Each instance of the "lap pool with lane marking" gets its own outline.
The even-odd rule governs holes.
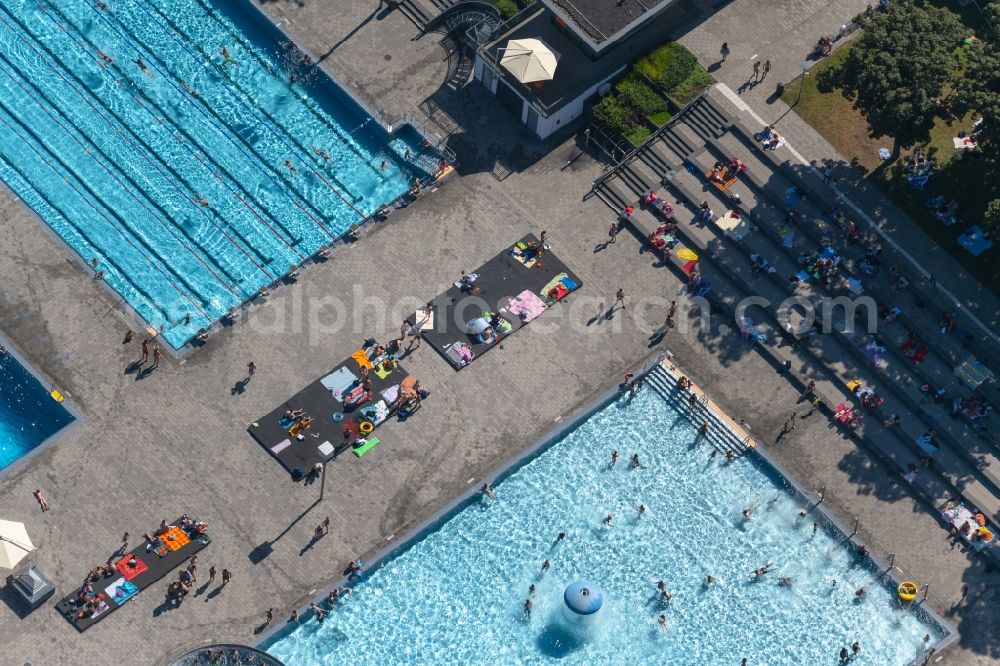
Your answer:
[[[694,444],[697,433],[685,416],[648,387],[631,400],[609,403],[494,486],[497,500],[482,497],[465,505],[376,567],[320,624],[310,612],[266,642],[266,650],[290,666],[318,666],[322,664],[664,664],[697,666],[738,664],[745,656],[750,664],[838,664],[840,648],[859,642],[861,664],[906,665],[943,636],[943,628],[897,603],[894,588],[844,544],[840,533],[813,529],[814,513],[803,519],[788,482],[753,453],[729,463],[721,455],[711,459],[709,443]],[[564,607],[564,590],[582,578],[603,588],[603,609],[587,629],[579,627]],[[655,582],[663,579],[673,599],[662,605]],[[775,571],[752,581],[751,571],[772,562]],[[530,617],[522,610],[531,585],[536,585]],[[749,522],[743,520],[741,508],[757,504]],[[636,452],[644,468],[630,469],[629,457]],[[619,463],[609,467],[611,450],[621,453]],[[864,585],[868,594],[859,601],[854,592]],[[778,585],[781,577],[792,578],[790,587]],[[608,513],[613,517],[610,528],[602,523]],[[708,574],[717,582],[705,586]]]
[[[235,5],[217,0],[120,0],[106,4],[79,0],[1,0],[0,5],[0,178],[85,261],[94,263],[108,284],[175,348],[342,235],[350,227],[405,192],[412,177],[426,175],[417,164],[418,136],[388,136],[342,91],[302,60],[303,55]],[[289,70],[302,79],[291,85]]]

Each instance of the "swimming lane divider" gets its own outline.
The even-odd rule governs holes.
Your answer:
[[[116,84],[124,90],[161,126],[170,133],[174,140],[186,148],[216,179],[225,184],[225,182],[205,161],[200,158],[191,146],[170,129],[161,116],[153,112],[133,91],[140,89],[128,77],[127,73],[118,66],[113,64],[113,68],[121,73],[122,77],[113,79]],[[245,207],[246,207],[283,243],[303,261],[306,257],[299,251],[271,226],[263,216],[241,196],[230,190]],[[78,39],[72,36],[63,25],[44,10],[39,4],[46,16],[76,44],[87,56],[96,60],[97,56],[85,45]],[[225,172],[227,177],[235,184],[237,189],[241,188],[238,181],[221,166],[213,162],[217,168]],[[296,239],[293,233],[275,220],[289,238]],[[166,115],[160,107],[150,100],[150,104],[154,105],[160,113]],[[187,133],[178,128],[179,133]],[[189,135],[193,144],[197,145]],[[307,211],[303,211],[311,218]],[[131,85],[125,85],[124,81]]]

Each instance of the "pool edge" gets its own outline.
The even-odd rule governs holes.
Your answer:
[[[71,415],[73,420],[62,427],[4,468],[0,469],[0,486],[4,485],[38,456],[82,424],[83,418],[82,414],[72,402],[73,398],[71,394],[60,391],[64,398],[60,405]],[[9,355],[27,372],[38,381],[43,388],[48,387],[49,392],[58,386],[31,363],[27,361],[27,357],[0,331],[0,346],[4,347]]]
[[[478,478],[483,479],[501,479],[515,472],[556,440],[591,416],[621,393],[621,383],[614,383],[606,389],[594,392],[563,415],[555,419],[556,424],[547,430],[533,443]],[[380,567],[395,556],[414,544],[422,534],[434,531],[451,515],[460,511],[477,499],[478,487],[469,479],[468,487],[431,514],[403,532],[385,537],[385,545],[376,548],[371,554],[365,553],[365,570],[371,571]],[[818,502],[758,443],[743,455],[759,455],[764,464],[786,481],[796,496],[805,502],[826,521],[828,528],[836,531],[845,541],[852,538],[842,522]],[[937,625],[942,637],[930,646],[938,657],[960,637],[957,628],[948,620],[923,608],[923,601],[908,609],[929,623]],[[644,377],[659,367],[677,377],[678,366],[669,350],[648,356],[631,371],[637,377]],[[342,576],[310,593],[303,602],[291,605],[304,620],[312,615],[309,604],[324,602],[327,589],[349,585],[348,577]],[[727,429],[734,438],[741,441],[751,436],[700,388],[705,400],[704,405]],[[284,622],[265,631],[250,644],[255,648],[267,652],[266,644],[293,632],[300,625]],[[897,585],[901,581],[880,557],[868,553],[880,581],[887,576]],[[903,666],[923,664],[927,655],[926,651]]]

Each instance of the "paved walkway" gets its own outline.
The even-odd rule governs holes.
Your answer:
[[[461,493],[653,352],[648,338],[681,286],[625,233],[607,250],[594,252],[608,225],[608,209],[597,200],[580,201],[601,168],[584,157],[563,168],[577,153],[568,143],[502,181],[482,172],[452,179],[355,244],[337,251],[329,263],[312,268],[250,318],[223,332],[182,362],[166,359],[160,369],[141,381],[124,372],[138,350],[120,344],[126,325],[113,301],[91,281],[32,214],[7,195],[0,199],[0,322],[4,335],[74,400],[84,422],[22,470],[0,481],[0,515],[24,520],[38,548],[38,562],[65,594],[94,565],[117,548],[122,531],[139,534],[167,517],[186,510],[210,522],[213,542],[200,558],[202,573],[211,565],[230,568],[235,578],[221,593],[212,586],[174,610],[162,610],[162,589],[152,588],[82,636],[47,606],[23,619],[0,606],[0,663],[150,663],[210,641],[251,641],[267,607],[279,618],[336,577],[347,561],[381,546]],[[329,469],[325,500],[316,504],[317,487],[296,485],[243,430],[248,421],[272,408],[356,348],[362,338],[394,334],[402,314],[518,237],[544,228],[563,259],[578,272],[585,286],[550,322],[538,321],[460,374],[425,347],[406,363],[433,393],[421,411],[406,424],[388,423],[378,430],[384,444],[361,460],[346,456]],[[827,486],[826,503],[845,520],[862,514],[862,533],[879,552],[897,551],[899,564],[932,586],[931,600],[945,612],[957,600],[963,579],[976,591],[967,609],[997,603],[995,589],[979,587],[980,562],[950,549],[938,524],[891,476],[813,416],[774,449],[782,463],[808,487]],[[665,345],[725,409],[751,423],[756,433],[777,433],[798,392],[735,335],[713,330],[672,331]],[[341,7],[291,2],[266,5],[317,24],[343,22]],[[608,305],[618,287],[625,289],[628,312],[602,324],[586,325],[601,301]],[[371,20],[367,39],[397,47],[395,24]],[[316,524],[330,515],[332,531],[311,549],[304,549]],[[245,392],[232,392],[251,358],[260,368]],[[36,487],[45,490],[53,510],[41,515],[30,494]],[[977,633],[966,642],[981,655],[998,648]],[[338,48],[325,62],[358,64]],[[490,99],[470,90],[474,103],[486,108]],[[338,308],[335,296],[360,307]],[[266,552],[270,553],[254,565],[250,554]],[[403,76],[393,65],[383,76]]]

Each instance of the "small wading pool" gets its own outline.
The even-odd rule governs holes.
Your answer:
[[[73,415],[50,395],[50,391],[7,350],[0,354],[0,474],[8,467],[23,457],[74,420]]]
[[[876,580],[878,573],[844,545],[842,536],[823,527],[814,532],[815,515],[799,517],[801,506],[788,483],[758,456],[752,454],[732,462],[710,457],[711,444],[695,444],[696,432],[681,413],[648,387],[631,400],[609,403],[495,486],[497,501],[478,496],[374,569],[320,625],[310,613],[300,626],[283,630],[264,644],[267,651],[291,666],[317,666],[321,664],[439,664],[516,663],[737,665],[745,656],[751,664],[837,664],[840,649],[858,641],[865,664],[905,665],[943,637],[943,629],[919,612],[900,607],[893,588]],[[580,579],[593,581],[603,589],[604,604],[594,625],[583,631],[564,612],[564,590]],[[655,582],[663,579],[673,600],[661,605]],[[531,584],[537,586],[530,619],[522,611]],[[752,570],[773,562],[774,572],[751,581]],[[741,508],[758,504],[750,522],[743,521]],[[630,454],[638,453],[644,469],[629,469]],[[622,453],[617,466],[608,468],[612,448]],[[869,594],[859,604],[854,592],[864,585]],[[780,576],[793,578],[790,588],[778,585]],[[708,587],[702,582],[709,574],[718,580]],[[611,528],[602,523],[607,513],[613,516]],[[659,627],[658,614],[666,616],[666,629]],[[637,509],[640,503],[649,508],[641,517]],[[568,536],[556,544],[559,531]],[[541,571],[547,558],[552,568]]]

